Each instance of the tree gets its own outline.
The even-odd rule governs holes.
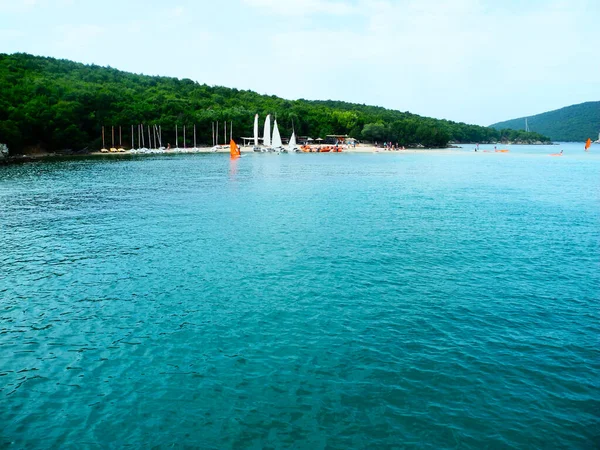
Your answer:
[[[362,132],[362,136],[365,140],[370,141],[382,141],[386,140],[388,130],[385,124],[379,122],[377,123],[369,123],[364,126]]]

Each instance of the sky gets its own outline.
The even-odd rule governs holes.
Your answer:
[[[536,114],[578,103],[600,100],[600,0],[189,0],[105,0],[101,1],[51,0],[0,0],[0,53],[24,52],[107,66],[136,73],[187,78],[210,85],[228,86],[291,99],[338,100],[382,106],[425,116],[482,125]]]

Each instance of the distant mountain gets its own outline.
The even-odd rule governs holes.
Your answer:
[[[584,141],[588,138],[597,139],[600,128],[600,101],[583,103],[536,115],[527,117],[527,121],[530,131],[539,133],[543,135],[548,136],[554,141],[573,141],[580,142]],[[515,119],[496,123],[489,126],[499,130],[502,129],[525,130],[525,117]]]

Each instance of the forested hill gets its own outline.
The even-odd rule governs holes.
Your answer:
[[[600,101],[583,103],[566,107],[556,110],[528,117],[527,122],[530,130],[537,132],[549,137],[554,141],[569,141],[582,142],[589,138],[596,139],[600,130]],[[503,129],[507,128],[517,130],[525,130],[525,117],[497,123],[490,126],[496,129]]]
[[[449,142],[537,141],[545,139],[540,134],[512,131],[499,131],[492,128],[421,117],[413,114],[377,107],[333,101],[286,100],[275,96],[260,95],[254,92],[222,87],[212,87],[186,79],[139,75],[103,67],[23,54],[0,54],[0,143],[7,143],[12,154],[35,148],[48,151],[75,150],[98,150],[101,146],[101,126],[122,126],[124,147],[130,140],[131,124],[162,125],[164,142],[175,142],[175,125],[197,126],[197,142],[207,145],[212,142],[212,121],[233,121],[234,137],[252,136],[253,116],[258,112],[263,120],[267,113],[276,115],[283,137],[291,134],[293,121],[297,134],[315,138],[333,134],[348,134],[361,140],[397,142],[405,146],[443,147]],[[188,133],[189,146],[193,137]]]

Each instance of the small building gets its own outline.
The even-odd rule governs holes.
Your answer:
[[[254,137],[241,137],[241,138],[243,141],[243,145],[244,147],[249,146],[253,146],[254,144]],[[262,140],[263,142],[263,138],[258,138],[259,144]]]
[[[347,135],[327,135],[326,138],[326,143],[336,145],[355,145],[357,142],[355,138],[350,137]]]
[[[310,145],[314,143],[314,139],[308,136],[297,136],[297,142],[302,145]]]

